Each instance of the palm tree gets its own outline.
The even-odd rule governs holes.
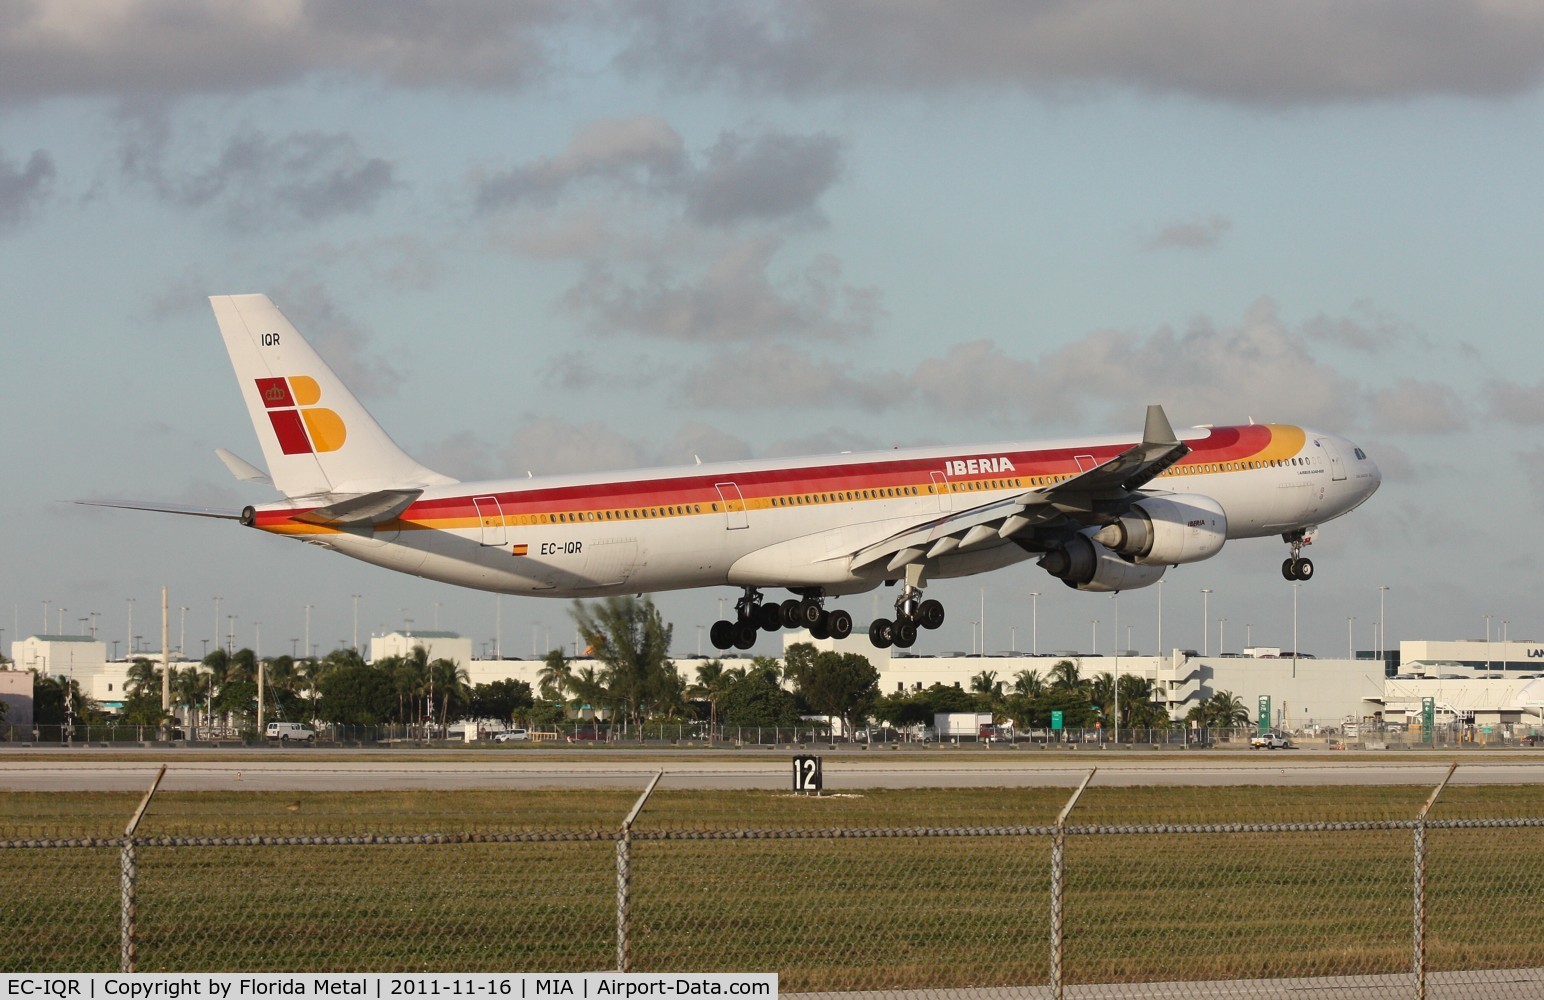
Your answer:
[[[538,674],[538,690],[544,700],[551,701],[562,700],[567,690],[571,676],[571,667],[561,649],[552,649],[547,655],[543,665]]]
[[[1064,659],[1057,662],[1051,669],[1051,686],[1052,690],[1069,691],[1078,691],[1084,687],[1084,682],[1081,677],[1078,663],[1068,659]]]
[[[1204,705],[1206,722],[1211,728],[1226,729],[1247,725],[1249,721],[1249,712],[1241,699],[1227,691],[1218,691]]]
[[[440,700],[440,711],[438,723],[442,730],[450,720],[450,711],[453,699],[459,712],[469,702],[470,692],[469,674],[465,668],[450,660],[441,658],[428,664],[427,671],[430,681],[430,688]]]
[[[1014,678],[1013,690],[1016,695],[1031,699],[1040,697],[1045,691],[1045,683],[1038,670],[1025,669],[1018,672]]]
[[[715,659],[698,666],[696,670],[697,682],[688,689],[688,695],[695,700],[705,701],[709,704],[710,714],[710,737],[717,731],[718,719],[718,704],[733,684],[735,678],[726,670],[720,660]]]

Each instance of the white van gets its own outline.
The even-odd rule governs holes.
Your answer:
[[[267,739],[287,743],[295,741],[304,742],[309,744],[315,741],[315,732],[299,723],[291,722],[271,722],[267,724],[265,735]]]

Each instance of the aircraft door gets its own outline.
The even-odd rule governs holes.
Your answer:
[[[733,482],[715,483],[726,515],[726,529],[730,530],[748,528],[748,521],[745,502],[737,484]]]
[[[950,482],[944,474],[939,472],[932,472],[931,475],[934,491],[938,498],[938,511],[943,512],[948,512],[952,510],[952,496]]]
[[[1320,442],[1326,454],[1331,472],[1332,481],[1344,481],[1347,477],[1341,453],[1333,440],[1326,438]]]
[[[473,502],[477,512],[481,534],[480,543],[484,546],[503,546],[506,541],[506,531],[500,503],[495,496],[474,497]]]

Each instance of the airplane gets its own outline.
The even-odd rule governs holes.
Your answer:
[[[1141,435],[927,447],[603,473],[462,482],[429,469],[403,453],[265,294],[211,296],[210,301],[266,461],[267,472],[221,448],[216,453],[239,480],[271,484],[284,498],[235,511],[127,501],[83,501],[91,504],[233,519],[250,528],[315,544],[385,568],[465,587],[506,594],[572,598],[729,586],[741,588],[734,619],[714,622],[710,637],[716,649],[750,649],[760,632],[803,627],[817,638],[845,639],[853,630],[853,615],[826,602],[886,585],[897,586],[893,617],[871,621],[867,637],[876,648],[907,648],[945,619],[943,604],[923,595],[928,581],[983,573],[1033,558],[1049,575],[1080,591],[1108,593],[1155,585],[1169,568],[1212,558],[1232,539],[1279,535],[1290,547],[1280,571],[1287,580],[1307,581],[1315,569],[1302,553],[1322,523],[1351,512],[1378,490],[1382,474],[1362,449],[1343,437],[1291,424],[1202,425],[1176,434],[1160,405],[1148,405]],[[791,592],[781,603],[765,596],[772,588]]]

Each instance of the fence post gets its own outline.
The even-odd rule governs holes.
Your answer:
[[[1064,979],[1062,966],[1063,950],[1063,899],[1065,870],[1064,859],[1065,827],[1066,821],[1081,795],[1097,772],[1097,767],[1092,769],[1073,793],[1058,816],[1053,834],[1051,866],[1050,974],[1054,1000],[1064,1000]]]
[[[134,834],[141,819],[166,771],[167,766],[163,764],[126,827],[123,839],[120,860],[120,972],[131,973],[137,971],[137,864]]]
[[[1451,765],[1447,774],[1431,794],[1419,813],[1414,827],[1413,918],[1413,958],[1417,1000],[1425,1000],[1426,994],[1426,852],[1425,835],[1427,815],[1459,766],[1456,762]]]
[[[632,826],[652,792],[663,776],[664,771],[660,770],[651,780],[623,822],[617,842],[616,870],[617,874],[617,972],[630,972],[630,924],[631,920],[630,875],[630,854]]]

